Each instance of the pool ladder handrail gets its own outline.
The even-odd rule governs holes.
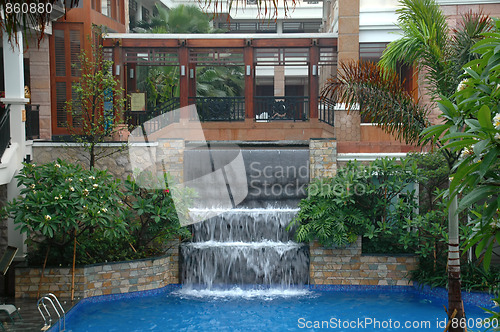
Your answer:
[[[44,320],[44,326],[41,330],[48,330],[52,325],[52,317],[50,312],[45,303],[45,300],[49,301],[50,304],[58,316],[58,321],[59,331],[64,331],[65,331],[65,313],[64,309],[55,295],[51,293],[47,293],[40,298],[37,302],[37,306],[39,311],[41,315]],[[42,306],[48,316],[45,316],[41,308]],[[62,322],[62,330],[61,329],[61,320]],[[57,303],[57,308],[56,306]],[[59,306],[59,310],[58,309]]]

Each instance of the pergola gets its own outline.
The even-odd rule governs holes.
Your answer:
[[[337,66],[337,39],[335,35],[322,33],[310,34],[150,34],[122,34],[112,33],[104,37],[103,45],[105,50],[115,63],[115,74],[121,79],[126,91],[133,91],[137,88],[135,79],[133,74],[137,66],[145,65],[152,66],[179,66],[179,95],[178,106],[183,107],[196,102],[196,66],[243,66],[245,80],[244,95],[236,101],[241,104],[241,116],[235,115],[228,119],[221,118],[216,121],[233,121],[249,119],[258,120],[264,106],[263,101],[256,97],[256,68],[268,66],[300,67],[307,68],[307,96],[302,96],[301,116],[284,116],[282,120],[299,120],[318,119],[320,68],[327,66]],[[296,96],[273,96],[273,103],[280,102],[285,109]],[[233,101],[231,107],[236,108]]]

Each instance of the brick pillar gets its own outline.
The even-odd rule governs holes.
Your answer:
[[[354,61],[359,61],[359,0],[337,0],[339,9],[338,32],[338,63]],[[335,123],[337,138],[343,141],[359,141],[361,136],[360,133],[360,117],[359,112],[352,111],[348,114],[345,112],[336,112]]]

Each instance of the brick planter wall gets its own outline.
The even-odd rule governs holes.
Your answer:
[[[75,297],[80,298],[102,295],[117,294],[161,288],[169,284],[179,283],[178,266],[178,247],[172,253],[167,256],[132,261],[90,265],[76,268],[75,273]],[[71,268],[46,268],[41,286],[40,295],[50,292],[61,298],[71,298]],[[41,274],[41,268],[16,268],[15,289],[16,297],[29,298],[36,298]]]
[[[409,271],[416,269],[417,265],[417,260],[415,256],[403,255],[363,255],[361,252],[361,238],[359,237],[357,241],[347,248],[339,249],[324,248],[315,242],[310,245],[310,283],[321,285],[395,285],[413,285],[409,278]]]

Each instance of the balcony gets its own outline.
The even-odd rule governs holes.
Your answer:
[[[288,121],[290,122],[305,121],[310,120],[310,98],[307,96],[256,96],[254,99],[254,122],[261,122]],[[189,105],[196,105],[199,122],[241,122],[245,121],[245,97],[188,97]],[[147,123],[147,132],[154,132],[163,128],[169,124],[179,122],[180,118],[179,113],[170,111],[180,108],[179,98],[173,98],[162,104],[158,105],[154,109],[147,111],[130,111],[125,114],[130,126],[140,126]],[[329,125],[334,126],[334,112],[335,102],[321,97],[318,102],[318,112],[319,120]],[[196,121],[196,117],[191,117],[189,121]]]

